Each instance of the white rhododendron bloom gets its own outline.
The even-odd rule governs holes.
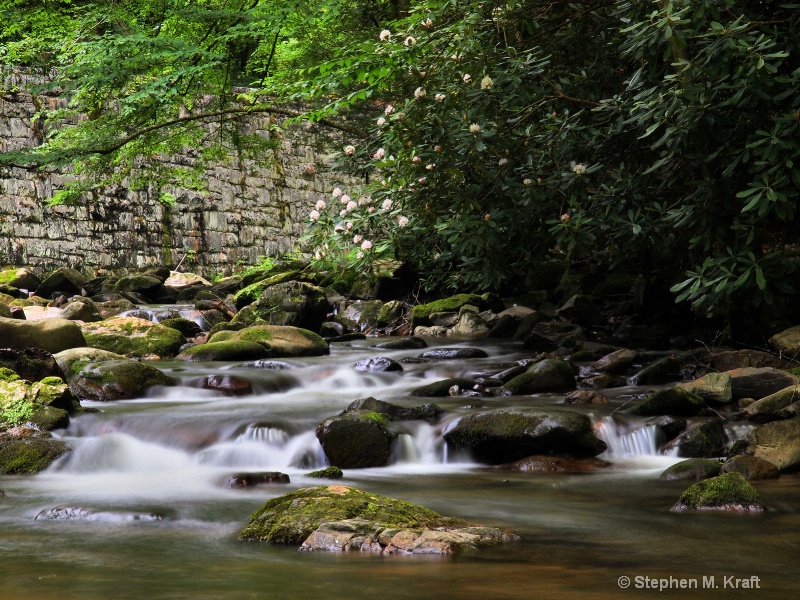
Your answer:
[[[320,217],[320,213],[316,210],[312,210],[309,215],[312,221],[317,221]]]
[[[577,164],[572,167],[572,170],[575,174],[580,175],[584,174],[586,171],[586,166],[583,164]]]
[[[387,105],[384,111],[386,115],[390,115],[394,110],[394,107],[390,104],[391,105]]]
[[[357,259],[363,259],[364,257],[364,253],[360,251],[359,251],[356,256],[357,256]]]
[[[393,204],[391,199],[385,199],[382,204],[382,209],[387,210],[391,209],[392,205]]]
[[[528,186],[529,186],[532,184],[532,180],[529,178],[525,178],[523,181],[523,185]]]
[[[416,40],[413,36],[409,36],[405,39],[404,44],[406,46],[410,46],[416,44]]]
[[[383,117],[381,117],[377,119],[377,125],[380,126],[384,125],[386,123],[386,119]]]
[[[412,159],[412,162],[417,163],[419,163],[421,160],[422,159],[418,156],[414,156]]]
[[[314,208],[318,211],[324,210],[326,208],[326,204],[324,200],[318,200]]]
[[[332,198],[337,198],[341,196],[343,192],[342,191],[339,187],[337,187],[333,190],[332,194]]]
[[[465,74],[463,77],[463,81],[466,83],[468,83],[470,82],[472,78],[470,74]]]
[[[407,226],[409,222],[408,218],[404,216],[400,216],[398,219],[398,227],[403,228]]]
[[[419,99],[424,98],[426,95],[426,91],[421,87],[417,87],[414,93],[414,96]]]
[[[348,233],[353,227],[353,223],[349,221],[345,223]]]
[[[439,93],[435,95],[435,99],[437,102],[441,102],[445,100],[446,96],[446,95],[442,93]]]
[[[434,170],[435,166],[436,166],[435,163],[428,163],[425,168],[430,171]]]
[[[364,238],[360,235],[355,235],[353,238],[353,243],[356,244],[360,244],[363,239]]]
[[[388,40],[391,36],[391,32],[388,30],[382,30],[379,35],[379,40],[384,41]]]
[[[474,123],[470,125],[469,129],[470,133],[476,134],[480,132],[481,128],[479,124]]]
[[[428,28],[432,26],[433,22],[430,18],[427,18],[426,20],[422,22],[422,26],[427,29]]]
[[[350,196],[345,194],[346,195],[342,195],[340,199],[340,202],[345,205],[349,203],[351,199]]]
[[[481,83],[481,89],[486,90],[491,89],[493,85],[493,80],[488,76],[486,76],[482,78]]]
[[[351,200],[347,203],[346,208],[348,212],[353,210],[357,208],[357,206],[358,206],[356,202]]]
[[[498,162],[499,167],[500,166],[503,166],[507,164],[508,162],[509,161],[505,158],[501,158]]]
[[[348,156],[352,156],[355,152],[356,148],[352,145],[347,145],[344,150],[344,154]]]
[[[383,159],[385,156],[385,151],[383,148],[379,148],[374,154],[373,157],[376,159]]]
[[[362,250],[370,250],[372,247],[372,242],[369,240],[365,240],[361,245]]]

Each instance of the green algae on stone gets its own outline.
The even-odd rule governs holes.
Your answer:
[[[254,360],[273,357],[272,352],[263,345],[254,342],[233,340],[227,341],[218,341],[214,341],[187,348],[174,358],[177,360],[206,362],[211,361],[225,361]]]
[[[299,545],[324,523],[357,518],[371,521],[390,528],[430,528],[460,525],[460,520],[447,518],[424,507],[405,501],[386,497],[339,485],[303,489],[270,500],[252,515],[248,524],[241,532],[239,539],[243,541],[264,541],[276,544]]]
[[[25,439],[0,439],[0,474],[34,474],[46,469],[53,462],[71,449],[67,444],[59,440],[36,438],[29,438]]]
[[[245,287],[237,292],[233,297],[233,301],[237,309],[241,309],[257,300],[262,293],[269,287],[281,283],[298,279],[301,274],[297,271],[288,271],[286,272],[267,276]]]
[[[679,387],[673,387],[661,390],[636,403],[626,411],[630,414],[641,416],[661,416],[665,415],[682,416],[695,416],[709,413],[709,408],[702,398]]]
[[[270,351],[270,356],[276,358],[287,357],[320,356],[330,354],[330,346],[321,336],[309,330],[297,327],[272,325],[255,325],[236,331],[226,330],[217,332],[209,338],[209,343],[231,341],[257,343]]]
[[[326,468],[309,472],[305,476],[309,478],[326,479],[340,479],[343,477],[343,473],[342,469],[336,466],[331,466]]]
[[[453,296],[428,303],[415,306],[412,310],[412,320],[414,326],[430,324],[429,319],[431,314],[439,312],[453,312],[457,313],[463,306],[468,304],[475,306],[480,310],[485,310],[489,308],[489,304],[483,296],[475,294],[458,294]]]
[[[672,511],[695,510],[756,511],[766,510],[755,488],[738,472],[730,472],[697,483],[685,490],[677,503],[673,506]]]
[[[186,340],[179,331],[147,320],[133,317],[116,317],[99,322],[85,324],[82,328],[83,334],[89,347],[100,349],[129,357],[139,358],[156,356],[163,358],[170,358],[175,356]]]
[[[682,461],[671,466],[661,473],[660,478],[669,481],[700,480],[706,479],[719,475],[722,465],[719,461],[701,458],[693,458]]]

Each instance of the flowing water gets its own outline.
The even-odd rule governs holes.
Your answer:
[[[616,389],[609,405],[574,408],[591,414],[613,467],[602,472],[580,475],[518,473],[483,467],[448,452],[441,435],[462,415],[477,407],[554,405],[564,401],[561,395],[507,398],[443,398],[436,402],[448,411],[439,424],[405,423],[393,447],[393,463],[384,468],[345,471],[344,484],[419,503],[444,514],[509,529],[522,536],[521,542],[459,557],[376,556],[357,553],[302,553],[293,548],[239,542],[236,537],[251,513],[268,499],[300,487],[324,483],[303,475],[327,463],[313,430],[322,419],[342,411],[352,400],[368,396],[410,407],[422,402],[407,395],[412,388],[446,377],[493,373],[522,354],[512,345],[486,346],[490,359],[405,363],[403,374],[361,373],[351,367],[357,360],[379,354],[396,359],[417,356],[419,351],[385,352],[366,349],[369,342],[335,345],[331,357],[285,360],[282,369],[253,369],[230,364],[158,363],[159,367],[182,381],[178,387],[153,390],[148,398],[90,405],[102,411],[79,416],[60,434],[75,450],[44,473],[31,477],[0,476],[0,600],[141,598],[176,599],[323,598],[371,597],[400,598],[478,598],[797,597],[800,541],[800,478],[791,474],[756,485],[770,511],[757,515],[671,513],[669,509],[688,484],[659,481],[658,474],[679,459],[658,454],[656,428],[622,417],[618,410],[637,389]],[[252,383],[254,395],[233,398],[195,387],[208,374],[238,375]],[[226,481],[234,473],[277,470],[290,475],[291,484],[231,490]],[[81,507],[83,519],[51,520],[35,517],[57,507]],[[731,578],[759,577],[759,589],[733,589]],[[643,588],[648,578],[678,581],[664,591]],[[680,579],[695,580],[698,589],[676,589]],[[703,589],[704,577],[713,577],[718,589]],[[630,576],[631,587],[621,590],[618,579]],[[733,435],[746,435],[746,426],[731,427]]]

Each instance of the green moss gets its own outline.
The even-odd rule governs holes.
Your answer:
[[[461,525],[459,521],[446,518],[430,510],[406,501],[394,499],[343,486],[323,486],[307,488],[270,500],[251,516],[250,521],[240,534],[240,539],[246,541],[265,541],[278,544],[300,544],[323,523],[357,518],[371,521],[388,528],[429,528]]]
[[[324,469],[313,471],[304,475],[309,478],[330,479],[341,479],[343,476],[343,470],[335,466],[331,466]]]
[[[696,416],[708,412],[708,407],[702,398],[679,387],[674,387],[661,390],[633,405],[627,412],[640,416],[660,416],[664,415],[683,416]]]
[[[360,416],[375,422],[381,426],[385,426],[387,422],[385,416],[377,412],[370,411],[361,413],[360,412]]]
[[[0,284],[7,284],[16,278],[17,269],[8,269],[0,271]]]
[[[186,340],[179,331],[162,325],[143,320],[124,317],[118,317],[95,323],[88,323],[82,327],[84,337],[88,346],[130,357],[144,357],[148,356],[171,357],[175,355]]]
[[[0,473],[7,474],[31,474],[39,472],[47,468],[51,463],[71,449],[64,442],[50,439],[27,439],[23,440],[6,440],[0,441]]]
[[[229,341],[216,341],[199,345],[186,349],[177,356],[175,360],[198,361],[222,361],[245,360],[255,360],[263,358],[269,358],[272,353],[262,345],[252,342],[231,340]]]
[[[726,505],[735,505],[748,506],[752,505],[761,506],[760,498],[755,488],[738,472],[729,472],[693,485],[681,494],[679,503],[689,508],[718,507]]]
[[[415,306],[412,312],[412,317],[415,323],[426,321],[432,313],[441,312],[458,312],[462,306],[469,304],[476,306],[480,310],[484,310],[488,308],[488,304],[482,296],[475,294],[459,294],[454,296],[429,303]]]
[[[10,382],[15,381],[20,379],[19,375],[11,369],[3,367],[0,367],[0,381]]]
[[[241,308],[256,301],[259,297],[267,288],[280,283],[297,279],[300,273],[296,271],[289,271],[273,275],[265,274],[265,277],[247,286],[235,294],[233,300],[237,308]]]

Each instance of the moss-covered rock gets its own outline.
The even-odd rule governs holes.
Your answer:
[[[415,306],[412,310],[412,328],[422,325],[431,325],[430,316],[433,313],[449,312],[456,313],[465,305],[473,305],[480,311],[486,310],[490,308],[488,301],[482,295],[472,294],[459,294],[453,296],[425,304]]]
[[[256,360],[271,357],[271,352],[262,345],[254,342],[232,340],[206,343],[187,348],[174,358],[178,360],[203,362],[224,361]]]
[[[28,348],[38,348],[55,354],[65,349],[86,346],[86,341],[79,326],[74,322],[59,318],[42,319],[33,321],[27,321],[0,317],[0,340],[3,340],[3,346],[11,349],[24,350]]]
[[[427,342],[421,338],[412,336],[391,339],[387,341],[377,343],[370,346],[372,348],[390,350],[401,350],[422,349],[428,347]]]
[[[657,392],[631,406],[626,412],[639,416],[655,416],[670,415],[686,417],[709,414],[709,408],[703,399],[698,396],[678,387],[672,387]]]
[[[270,500],[251,516],[250,521],[240,534],[240,541],[264,541],[277,544],[299,545],[323,523],[356,518],[368,520],[392,528],[427,528],[451,526],[461,522],[444,517],[433,511],[406,501],[385,497],[340,485],[299,489],[295,492]]]
[[[248,285],[240,290],[234,295],[233,300],[236,308],[240,310],[246,306],[256,301],[265,290],[270,287],[277,284],[295,280],[300,277],[300,272],[294,270],[272,275],[265,274],[263,278],[256,281]]]
[[[174,380],[152,366],[104,350],[87,348],[79,348],[63,351],[55,356],[57,363],[66,375],[69,387],[78,397],[98,401],[106,401],[138,398],[144,396],[148,388],[158,385],[174,385]]]
[[[243,323],[247,325],[263,324],[295,326],[315,331],[319,331],[326,317],[330,307],[323,289],[305,282],[289,281],[270,286],[262,292],[257,301],[245,307],[234,317],[233,322]]]
[[[0,284],[8,285],[13,288],[33,291],[37,289],[41,282],[40,278],[27,268],[13,268],[0,271]]]
[[[209,343],[226,342],[234,341],[239,342],[249,342],[262,345],[269,353],[269,357],[277,358],[286,357],[320,356],[330,354],[329,344],[322,338],[313,332],[302,328],[288,326],[266,325],[256,325],[236,331],[225,330],[213,334],[209,339]]]
[[[8,369],[0,368],[0,426],[8,427],[24,423],[32,423],[44,431],[68,426],[70,415],[80,410],[80,404],[63,380],[57,377],[47,377],[41,381],[32,383],[19,377]]]
[[[353,401],[342,414],[358,411],[365,411],[377,413],[384,416],[390,421],[420,420],[432,423],[438,420],[444,412],[440,407],[435,404],[427,404],[419,406],[407,407],[403,407],[376,399],[372,397],[368,397]]]
[[[47,276],[36,289],[36,295],[43,298],[48,299],[52,298],[59,293],[69,297],[76,295],[81,295],[83,285],[86,283],[86,278],[79,272],[74,269],[62,267]]]
[[[727,373],[709,373],[701,377],[690,382],[678,384],[677,387],[702,398],[705,400],[722,404],[730,402],[733,398],[732,391],[731,376]]]
[[[78,297],[64,307],[61,317],[68,320],[76,320],[86,322],[96,322],[104,319],[96,303],[89,298]]]
[[[752,421],[761,422],[767,422],[779,419],[781,411],[792,404],[800,401],[800,385],[793,385],[754,402],[743,409],[740,416]]]
[[[739,455],[729,458],[722,466],[721,473],[735,472],[739,473],[748,480],[753,480],[774,479],[779,477],[780,471],[775,465],[767,461],[753,456],[743,455]]]
[[[360,300],[352,303],[347,306],[344,311],[339,312],[337,319],[351,331],[362,332],[373,332],[378,325],[378,317],[383,307],[383,302],[379,300]]]
[[[131,317],[116,317],[96,323],[87,323],[82,326],[83,334],[89,347],[100,349],[129,357],[141,358],[148,357],[170,358],[176,355],[182,345],[186,343],[186,339],[179,331],[148,320]]]
[[[202,333],[201,327],[194,321],[180,317],[172,318],[166,319],[160,322],[161,325],[175,329],[181,333],[186,338],[192,338]]]
[[[337,480],[342,478],[344,474],[342,470],[338,467],[334,466],[330,466],[323,469],[313,471],[306,474],[305,476],[309,478],[324,479],[328,479]]]
[[[67,444],[59,440],[36,438],[29,438],[25,439],[0,439],[0,474],[33,474],[44,470],[60,457],[72,449]]]
[[[23,379],[35,382],[47,377],[64,377],[62,372],[51,353],[37,348],[30,348],[23,350],[13,350],[4,347],[0,352],[0,368],[6,368],[12,370]]]
[[[670,452],[677,449],[677,456],[691,458],[715,458],[725,455],[728,441],[721,419],[711,419],[695,425],[679,435],[663,447],[664,452]]]
[[[672,507],[673,511],[694,510],[752,511],[761,511],[766,510],[755,488],[739,473],[732,472],[699,482],[687,489],[680,497],[679,501]]]
[[[720,472],[722,464],[718,461],[700,458],[694,458],[679,462],[671,466],[661,473],[660,478],[665,480],[672,481],[701,480],[717,476]]]
[[[526,372],[514,377],[505,383],[501,389],[501,395],[523,395],[550,392],[555,392],[575,389],[576,382],[572,367],[565,361],[558,359],[546,359],[532,365]]]
[[[445,440],[454,449],[468,451],[478,461],[491,464],[509,463],[530,456],[540,454],[564,454],[574,456],[595,456],[606,450],[606,444],[594,436],[591,420],[585,415],[557,409],[496,409],[471,413],[461,418],[457,425],[444,435]]]

